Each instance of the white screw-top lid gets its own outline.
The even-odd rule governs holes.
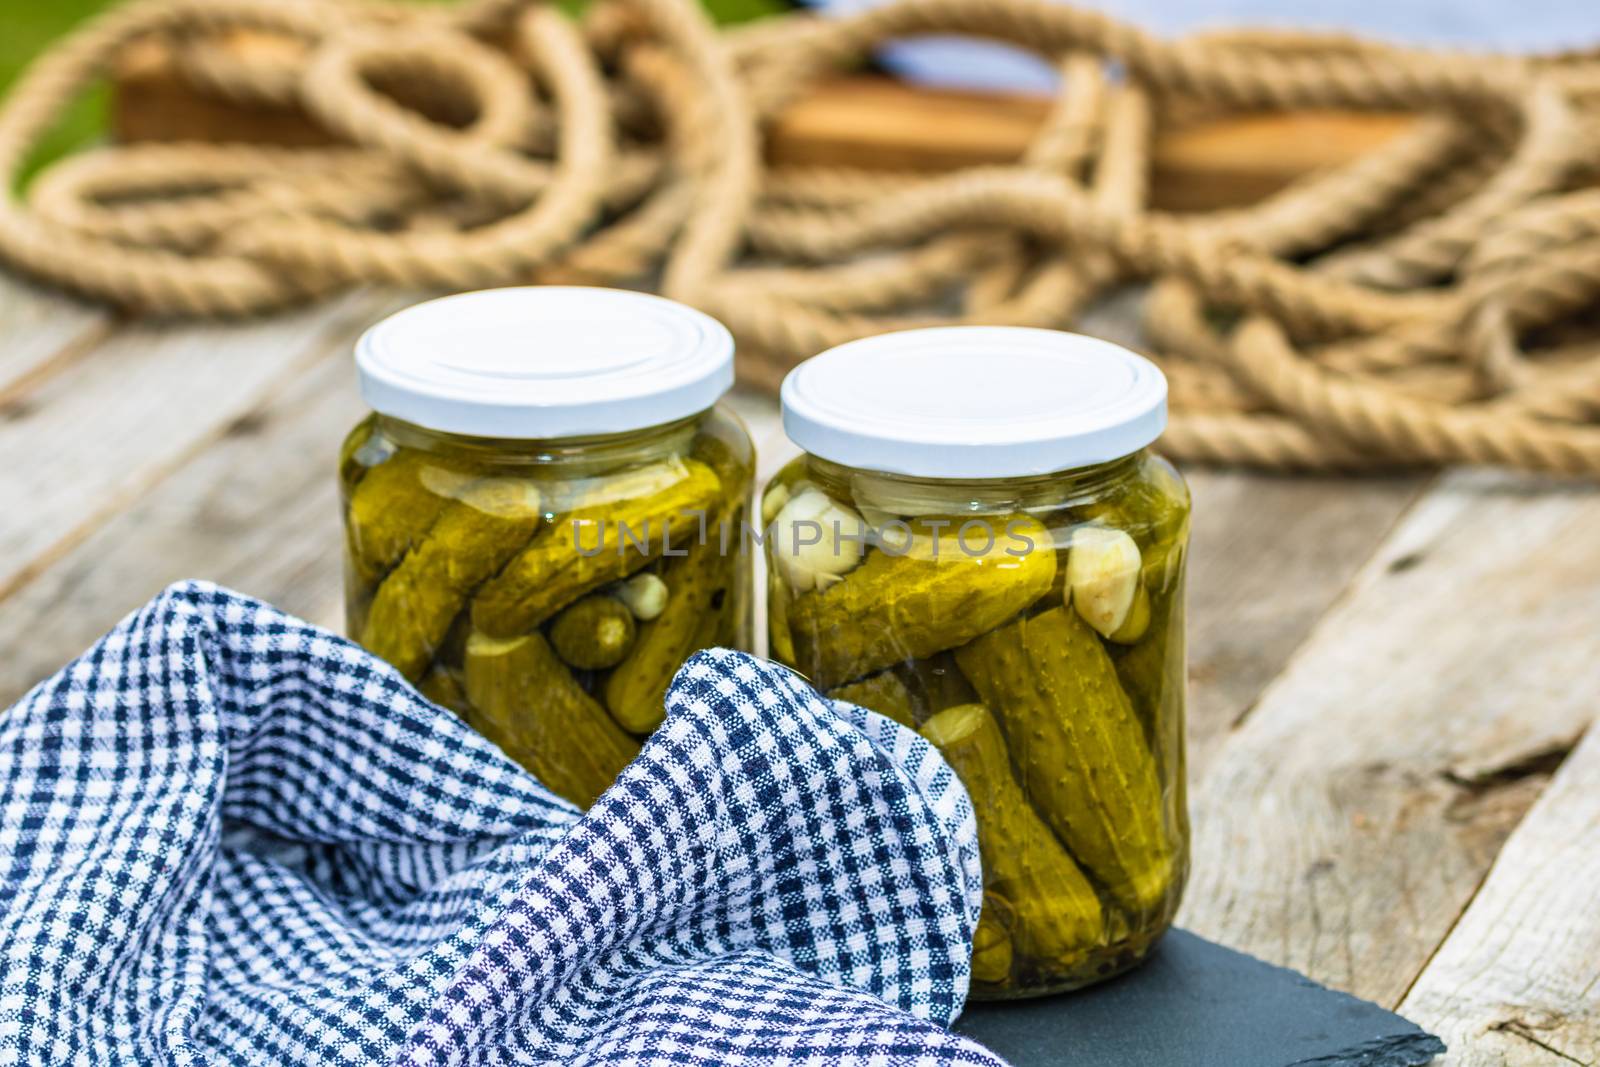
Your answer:
[[[404,309],[370,328],[356,344],[356,359],[362,395],[373,410],[435,430],[473,436],[536,439],[626,432],[671,422],[710,408],[733,383],[733,339],[722,323],[692,308],[646,293],[586,287],[539,286],[485,290],[440,298]]]
[[[781,391],[784,427],[792,442],[811,454],[852,467],[929,478],[983,478],[1024,476],[1102,463],[1131,454],[1156,440],[1165,428],[1167,387],[1163,374],[1151,361],[1110,342],[1060,331],[1015,327],[964,326],[908,330],[880,335],[839,345],[797,366],[784,380]]]

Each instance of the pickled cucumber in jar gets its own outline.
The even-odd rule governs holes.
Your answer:
[[[731,380],[732,340],[718,323],[694,310],[645,294],[562,286],[466,293],[408,308],[370,330],[357,347],[362,390],[376,411],[352,432],[339,457],[345,527],[347,624],[352,637],[393,665],[428,698],[453,710],[564,798],[586,807],[608,788],[662,718],[665,691],[685,658],[714,644],[749,648],[749,557],[741,551],[754,466],[750,439],[736,418],[716,405]]]
[[[1148,450],[1165,421],[1165,383],[1149,361],[1104,342],[1046,330],[977,327],[907,331],[843,345],[799,366],[783,384],[785,428],[803,451],[762,491],[771,653],[829,693],[918,729],[944,756],[969,791],[985,873],[983,910],[975,936],[970,989],[979,998],[1027,997],[1085,986],[1138,964],[1170,923],[1181,896],[1189,859],[1183,748],[1184,685],[1183,600],[1190,499],[1176,470]]]

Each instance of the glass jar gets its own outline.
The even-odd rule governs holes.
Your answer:
[[[1166,383],[1152,363],[1106,342],[1048,330],[962,326],[890,334],[842,345],[799,366],[783,383],[784,423],[790,438],[804,450],[763,492],[771,653],[832,696],[873,709],[919,731],[941,751],[968,788],[977,818],[986,889],[972,964],[972,994],[983,999],[1022,997],[1075,988],[1116,974],[1141,960],[1172,921],[1186,877],[1189,848],[1184,779],[1184,570],[1189,523],[1189,493],[1173,466],[1146,450],[1165,426]]]
[[[732,339],[719,323],[692,309],[644,293],[540,286],[461,294],[408,308],[372,328],[357,345],[362,392],[375,412],[355,428],[342,449],[340,476],[346,536],[346,614],[350,636],[397,667],[433,701],[453,709],[561,796],[588,807],[613,780],[663,717],[663,696],[677,668],[694,651],[712,646],[750,647],[750,574],[731,531],[741,530],[752,491],[753,448],[740,421],[715,403],[732,382]]]

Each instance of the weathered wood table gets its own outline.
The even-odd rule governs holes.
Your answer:
[[[1600,713],[1600,489],[1470,470],[1358,480],[1288,478],[1191,470],[1196,512],[1191,605],[1190,793],[1195,831],[1194,873],[1180,922],[1193,930],[1398,1010],[1445,1037],[1457,1064],[1600,1064],[1600,729],[1584,732]],[[362,413],[349,352],[357,332],[405,300],[366,292],[291,314],[233,325],[132,322],[0,276],[0,478],[5,502],[0,551],[0,706],[7,705],[167,583],[183,577],[210,578],[337,629],[340,624],[339,542],[333,466],[339,440]],[[781,441],[770,399],[735,396],[759,443]]]

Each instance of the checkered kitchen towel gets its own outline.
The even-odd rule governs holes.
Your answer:
[[[970,804],[945,764],[916,735],[872,714],[821,699],[790,671],[724,650],[696,655],[673,683],[666,722],[621,779],[586,815],[573,809],[355,645],[234,593],[192,582],[169,589],[0,717],[0,1064],[698,1064],[997,1063],[988,1053],[940,1028],[961,1009],[981,882]]]

